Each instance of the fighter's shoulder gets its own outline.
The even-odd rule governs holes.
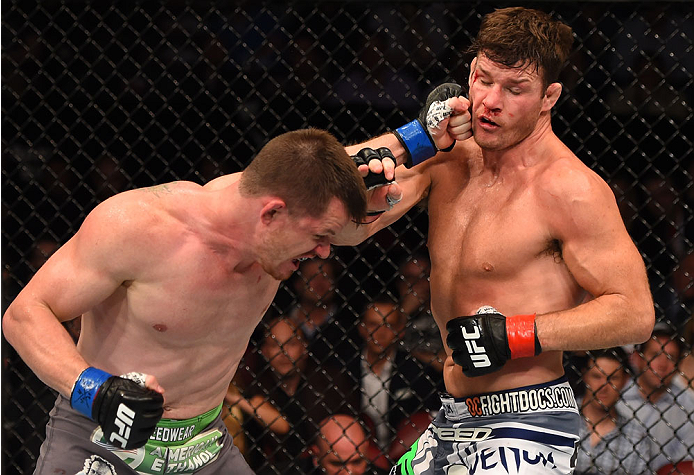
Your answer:
[[[109,198],[98,205],[89,213],[82,226],[80,231],[103,232],[111,235],[120,234],[127,236],[133,234],[144,235],[153,231],[158,227],[166,223],[170,208],[176,205],[172,197],[177,194],[192,193],[202,188],[200,186],[189,182],[174,182],[155,186],[131,190],[120,193]]]
[[[608,184],[598,175],[573,154],[569,152],[560,155],[548,162],[538,175],[538,193],[548,199],[570,203],[586,202],[591,203],[607,200],[612,201],[614,196]]]

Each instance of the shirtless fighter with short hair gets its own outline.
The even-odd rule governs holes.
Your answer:
[[[573,42],[571,28],[542,12],[514,6],[485,15],[474,46],[469,78],[469,104],[455,83],[435,88],[418,120],[359,146],[390,147],[399,163],[395,176],[404,193],[402,201],[368,226],[341,234],[339,243],[356,243],[399,218],[419,201],[427,201],[429,220],[428,246],[431,256],[431,306],[448,352],[443,374],[449,395],[441,398],[443,406],[436,420],[390,473],[395,474],[535,473],[572,473],[580,421],[573,395],[563,374],[562,350],[589,350],[645,341],[653,328],[654,312],[643,261],[625,229],[610,187],[583,163],[552,133],[551,112],[563,89],[557,78]],[[393,164],[387,160],[371,167],[392,174]],[[474,139],[467,140],[465,123],[471,119]]]
[[[203,186],[186,181],[123,192],[105,201],[88,214],[78,232],[45,263],[8,308],[3,320],[4,335],[34,372],[59,394],[50,419],[35,473],[99,474],[156,473],[252,474],[219,417],[222,401],[251,335],[274,298],[280,282],[292,275],[303,258],[328,257],[332,240],[348,222],[364,220],[367,206],[365,183],[344,147],[328,132],[310,129],[286,133],[271,140],[243,172],[220,177]],[[82,329],[77,347],[60,323],[82,315]]]

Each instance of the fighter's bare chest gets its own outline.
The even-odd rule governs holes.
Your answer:
[[[478,183],[473,183],[466,187],[446,186],[433,191],[429,198],[429,246],[433,258],[440,262],[446,262],[451,273],[471,275],[495,273],[499,275],[505,272],[513,273],[517,266],[534,258],[546,248],[551,240],[544,209],[537,203],[533,190],[515,186],[484,186]]]
[[[173,338],[179,335],[187,339],[204,338],[224,334],[227,340],[233,332],[244,333],[248,326],[251,331],[268,308],[278,288],[278,282],[270,277],[261,270],[242,273],[235,272],[212,258],[202,262],[181,261],[167,271],[133,283],[127,289],[126,298],[130,315],[146,328],[151,328]]]

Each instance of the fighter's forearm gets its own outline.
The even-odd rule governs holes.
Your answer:
[[[28,305],[15,301],[8,309],[3,318],[3,333],[8,342],[13,346],[23,360],[46,385],[60,392],[64,396],[69,397],[74,383],[82,371],[89,366],[79,353],[71,337],[67,331],[49,309],[40,304]]]
[[[562,350],[566,351],[599,349],[643,342],[649,338],[654,325],[654,311],[649,298],[643,298],[641,303],[635,303],[623,295],[610,294],[600,296],[571,309],[536,316],[537,334],[543,350]]]

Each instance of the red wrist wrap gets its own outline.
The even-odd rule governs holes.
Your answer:
[[[506,327],[508,343],[511,354],[511,359],[535,356],[535,323],[536,314],[528,315],[517,315],[506,318]]]

